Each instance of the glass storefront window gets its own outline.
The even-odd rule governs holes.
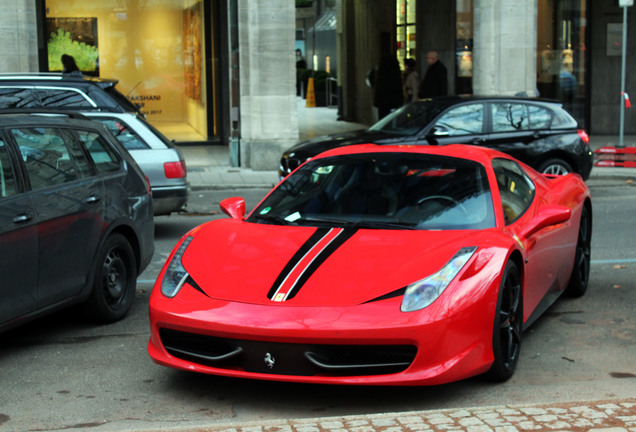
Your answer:
[[[397,0],[396,5],[396,35],[397,51],[396,56],[401,66],[406,58],[416,58],[416,0]]]
[[[586,62],[587,4],[586,0],[539,0],[538,5],[537,87],[541,96],[561,100],[564,106],[577,120],[584,128],[586,121],[585,115],[586,95]]]
[[[472,88],[473,32],[473,0],[456,0],[456,66],[455,86],[457,94],[472,94]]]
[[[46,36],[49,58],[49,71],[61,71],[61,54],[73,55],[82,73],[119,80],[117,88],[133,102],[140,106],[149,121],[167,136],[178,141],[204,141],[208,139],[208,102],[206,92],[204,6],[202,0],[148,0],[143,2],[134,0],[85,0],[81,2],[71,2],[64,0],[46,0]]]

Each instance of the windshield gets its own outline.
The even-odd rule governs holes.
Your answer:
[[[369,130],[376,131],[381,131],[394,134],[408,136],[417,134],[420,130],[428,124],[442,111],[442,107],[438,106],[431,102],[428,101],[424,102],[415,102],[404,106],[393,112],[381,120],[370,127]]]
[[[351,226],[363,228],[392,229],[483,229],[495,226],[493,207],[485,169],[482,165],[469,160],[412,153],[365,153],[330,157],[309,161],[284,180],[250,215],[248,222],[286,225],[331,226]]]

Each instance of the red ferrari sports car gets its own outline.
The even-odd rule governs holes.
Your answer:
[[[483,374],[498,382],[512,376],[520,355],[522,333],[563,291],[578,297],[586,291],[589,276],[592,209],[589,191],[580,175],[546,176],[500,152],[473,146],[382,146],[370,144],[331,150],[303,164],[273,189],[247,217],[243,199],[229,198],[220,203],[222,210],[231,217],[212,221],[191,230],[179,241],[158,277],[149,303],[151,334],[148,350],[155,363],[175,368],[224,376],[300,382],[350,384],[433,385]]]

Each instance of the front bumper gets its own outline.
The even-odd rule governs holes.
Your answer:
[[[399,311],[401,298],[392,299],[353,307],[317,308],[254,305],[206,299],[198,292],[187,286],[173,299],[164,298],[155,288],[150,301],[151,336],[148,347],[149,355],[158,364],[180,369],[223,376],[312,383],[393,385],[433,385],[459,380],[486,372],[492,362],[492,337],[495,299],[488,295],[473,303],[464,305],[448,314],[442,311],[449,306],[444,301],[431,305],[425,312],[403,313]],[[493,310],[493,316],[483,311]]]

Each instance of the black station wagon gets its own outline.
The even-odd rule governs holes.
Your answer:
[[[279,172],[281,176],[285,176],[306,160],[326,150],[342,146],[363,143],[421,145],[470,144],[491,147],[511,155],[542,173],[559,175],[577,171],[585,180],[589,177],[593,164],[593,153],[589,146],[589,137],[572,116],[562,107],[560,102],[544,99],[509,97],[494,98],[449,96],[440,98],[421,100],[401,107],[367,129],[319,137],[299,143],[284,152],[281,161]]]
[[[0,332],[45,314],[80,302],[89,316],[103,322],[115,321],[124,317],[134,301],[137,275],[150,263],[154,250],[154,232],[152,199],[149,184],[135,162],[104,126],[93,121],[71,118],[78,115],[7,113],[0,115],[0,278]]]

